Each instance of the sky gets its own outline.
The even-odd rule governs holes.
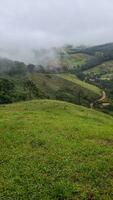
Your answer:
[[[72,44],[76,46],[83,45],[95,45],[105,43],[113,42],[113,0],[0,0],[0,56],[15,59],[19,59],[28,62],[33,61],[34,57],[33,50],[41,48],[47,48],[55,46],[61,46],[65,44]]]

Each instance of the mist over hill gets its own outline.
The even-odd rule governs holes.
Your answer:
[[[27,63],[31,62],[36,64],[37,58],[33,52],[44,48],[48,49],[52,47],[60,47],[66,44],[72,44],[76,47],[84,44],[87,46],[91,46],[98,45],[104,43],[108,43],[113,42],[113,22],[113,2],[110,0],[97,0],[93,1],[85,0],[86,1],[80,0],[72,0],[68,1],[62,0],[48,0],[44,1],[40,0],[39,1],[35,0],[22,0],[18,1],[12,0],[8,1],[6,0],[1,0],[0,13],[0,25],[1,23],[0,32],[0,56],[10,59],[23,61]]]

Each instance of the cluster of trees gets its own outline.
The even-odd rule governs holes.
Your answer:
[[[113,99],[113,79],[109,80],[105,79],[104,80],[98,79],[95,84],[99,87],[107,90],[107,92],[110,98]]]
[[[24,76],[27,72],[31,72],[30,73],[34,71],[35,69],[36,71],[36,66],[32,64],[26,65],[24,62],[14,61],[6,59],[0,58],[0,74],[7,74],[11,76],[18,74],[21,75],[23,74]]]
[[[44,94],[43,93],[36,85],[33,81],[27,78],[24,79],[24,78],[19,81],[19,85],[16,79],[10,79],[9,77],[5,78],[2,78],[1,76],[0,81],[0,104],[12,103],[13,102],[19,101],[28,100],[36,98],[45,98]]]
[[[13,68],[12,66],[10,70],[6,71],[7,74],[12,76],[15,75],[25,75],[27,72],[32,73],[34,71],[35,71],[36,68],[35,65],[31,64],[27,65],[24,64],[26,63],[15,61],[14,64]]]
[[[40,72],[44,73],[44,69],[43,66],[39,66],[38,68],[33,64],[26,65],[25,63],[17,61],[13,61],[6,59],[0,59],[0,104],[16,102],[17,101],[26,100],[34,98],[44,98],[44,95],[40,90],[34,83],[33,81],[28,79],[27,77],[28,73],[39,72]]]
[[[13,100],[14,96],[13,97],[15,85],[14,84],[12,81],[5,78],[0,78],[0,104],[6,103],[10,103],[14,101]]]

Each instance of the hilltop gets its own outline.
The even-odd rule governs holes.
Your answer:
[[[99,199],[103,200],[107,199],[112,200],[113,176],[112,177],[113,169],[113,136],[112,132],[113,128],[113,118],[109,116],[96,111],[64,102],[48,100],[34,100],[36,101],[31,101],[9,105],[1,106],[0,119],[0,138],[1,136],[0,144],[1,148],[0,159],[0,183],[0,199],[6,200],[7,199],[23,199],[21,200],[36,199],[49,200],[72,199],[80,200],[87,199]]]

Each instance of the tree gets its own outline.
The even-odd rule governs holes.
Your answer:
[[[26,71],[26,65],[22,62],[16,61],[15,60],[14,65],[9,71],[8,74],[12,76],[13,75],[24,75]]]
[[[35,69],[35,65],[33,64],[29,64],[27,67],[28,72],[32,73],[32,71],[33,73]]]
[[[5,78],[0,78],[0,104],[7,103],[11,103],[13,100],[13,95],[12,95],[14,90],[14,86],[15,87],[13,82]]]

